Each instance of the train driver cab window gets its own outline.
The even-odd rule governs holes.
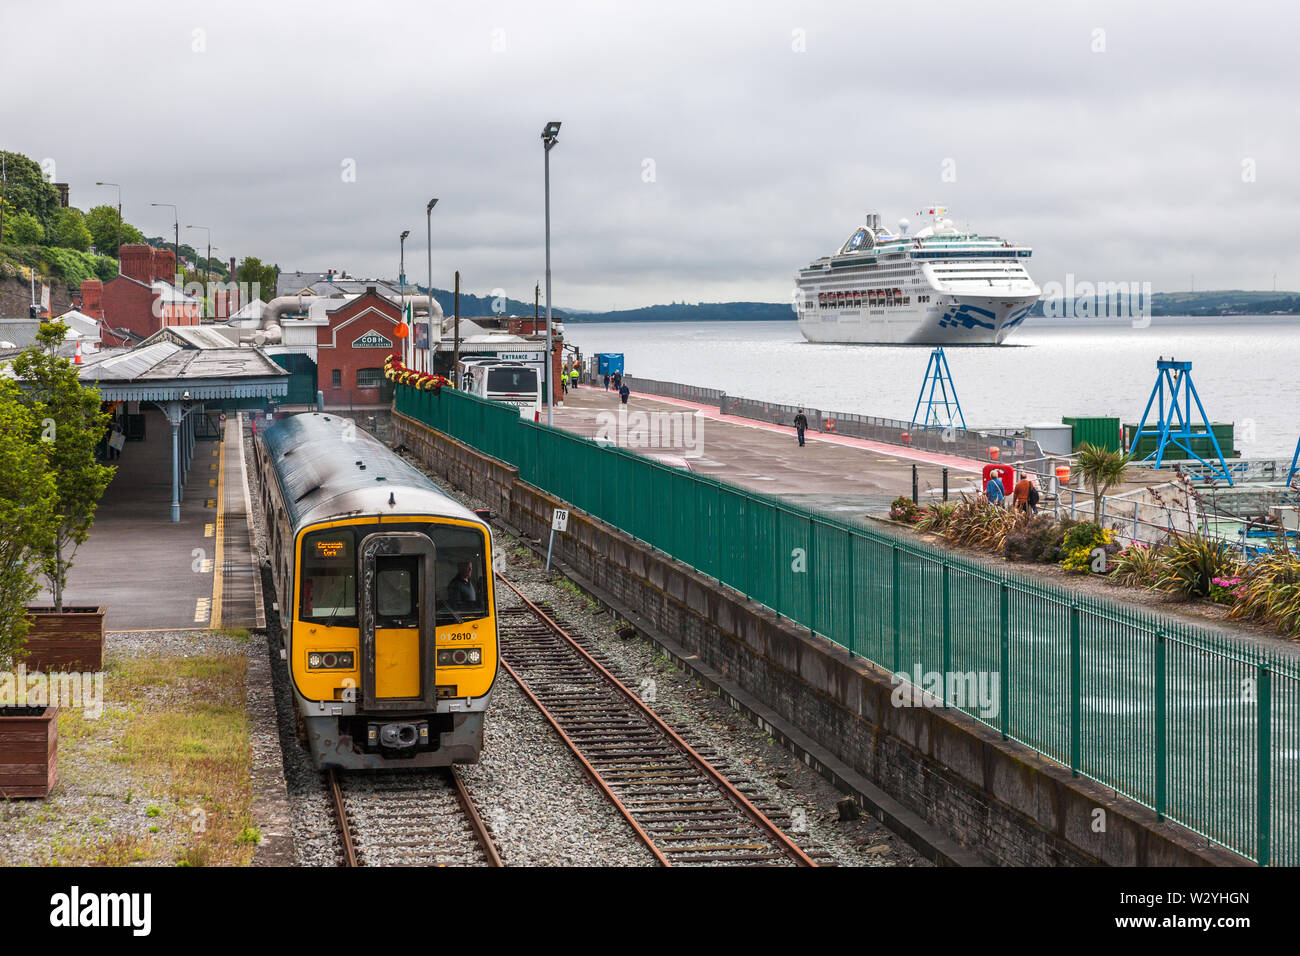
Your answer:
[[[437,625],[448,625],[484,617],[488,614],[487,606],[486,552],[484,535],[480,530],[440,524],[429,529],[436,548],[435,589],[437,604]]]
[[[357,615],[355,549],[353,534],[348,528],[334,528],[305,535],[302,550],[299,616],[301,620],[335,624],[348,623],[355,627]]]
[[[419,558],[412,556],[377,556],[376,561],[376,626],[381,627],[414,627],[419,625]]]

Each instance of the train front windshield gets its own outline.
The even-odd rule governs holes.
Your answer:
[[[337,624],[350,623],[355,626],[357,614],[356,593],[356,564],[354,538],[350,528],[338,528],[310,534],[304,539],[302,555],[302,581],[300,591],[300,620]]]
[[[484,535],[479,529],[450,525],[437,525],[428,529],[436,550],[435,579],[435,592],[437,600],[436,622],[438,626],[453,624],[484,617],[488,615],[486,550]]]
[[[538,392],[538,377],[535,369],[524,367],[498,367],[489,369],[486,389],[489,394],[507,393],[532,395]]]

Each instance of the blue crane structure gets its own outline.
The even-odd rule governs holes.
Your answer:
[[[912,425],[947,427],[959,427],[965,431],[967,427],[943,348],[938,346],[932,350],[911,422]],[[923,402],[926,406],[924,417],[920,417]]]
[[[1172,444],[1206,467],[1210,479],[1223,478],[1232,486],[1234,481],[1193,382],[1191,373],[1192,363],[1160,358],[1157,363],[1157,379],[1130,447],[1137,450],[1142,436],[1157,436],[1156,449],[1140,461],[1147,462],[1154,460],[1153,468],[1161,468],[1167,446]],[[1206,439],[1210,441],[1218,461],[1217,470],[1193,450],[1190,439]],[[1192,430],[1192,405],[1193,401],[1206,429],[1202,432]],[[1159,400],[1157,424],[1147,429],[1147,421],[1153,406]]]

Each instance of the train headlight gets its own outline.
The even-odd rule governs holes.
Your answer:
[[[477,648],[438,649],[436,661],[438,666],[461,666],[482,664],[482,651]]]
[[[311,652],[308,656],[308,668],[323,670],[354,670],[354,652],[350,651],[344,652]]]

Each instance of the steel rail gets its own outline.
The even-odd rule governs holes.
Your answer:
[[[633,692],[588,652],[551,617],[499,571],[494,575],[517,595],[527,609],[553,633],[564,641],[583,661],[616,689],[653,727],[675,745],[692,765],[722,792],[726,798],[774,842],[783,854],[800,866],[817,867],[818,863],[810,857],[706,759],[694,749]],[[660,861],[669,866],[667,860],[640,826],[631,818],[631,814],[596,770],[579,751],[575,744],[513,669],[503,660],[503,664],[569,746],[582,762],[584,770],[611,799]]]

